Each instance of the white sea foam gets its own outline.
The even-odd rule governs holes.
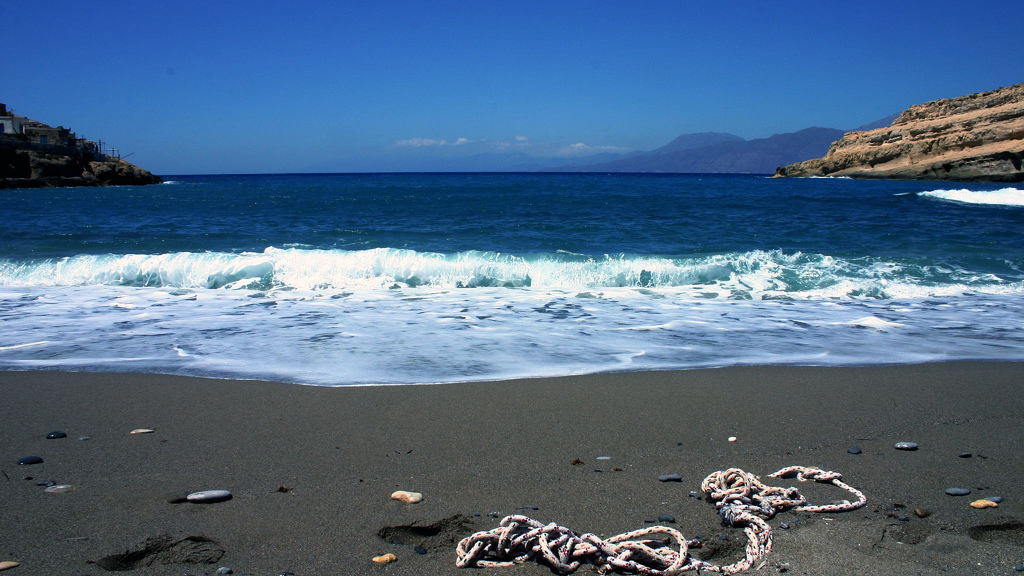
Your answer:
[[[1024,206],[1024,190],[1009,187],[997,190],[987,191],[974,191],[967,189],[943,189],[917,193],[922,197],[961,203],[987,205],[1018,206]]]
[[[574,289],[598,298],[606,288],[676,289],[673,298],[786,298],[809,299],[844,298],[914,298],[975,292],[1021,294],[1024,284],[1014,272],[1007,278],[938,263],[835,257],[829,255],[773,250],[677,258],[623,255],[592,257],[562,253],[523,256],[493,252],[471,251],[447,254],[388,248],[355,251],[268,248],[262,252],[89,255],[30,261],[0,260],[0,287],[91,286],[124,286],[162,289],[267,291],[280,290],[309,290],[334,291],[401,288],[454,289],[496,287],[511,288]]]
[[[0,368],[19,369],[46,367],[80,370],[121,370],[280,380],[325,385],[426,383],[577,374],[609,370],[688,368],[748,364],[875,364],[957,359],[1024,359],[1024,301],[1017,295],[982,294],[928,299],[748,300],[724,298],[698,299],[677,288],[603,288],[600,298],[578,297],[578,290],[526,287],[511,290],[494,286],[465,291],[442,288],[361,289],[348,291],[290,290],[257,291],[213,289],[155,290],[142,287],[93,285],[10,288],[0,291]],[[17,339],[32,333],[34,342]]]

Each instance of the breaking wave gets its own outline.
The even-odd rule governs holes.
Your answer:
[[[706,297],[876,298],[921,297],[969,292],[1018,293],[1024,290],[1019,274],[1010,279],[946,264],[923,261],[890,261],[868,257],[844,259],[827,255],[773,250],[674,258],[650,256],[608,255],[599,257],[562,253],[521,256],[494,252],[472,251],[448,254],[388,248],[355,251],[269,248],[260,253],[191,253],[108,255],[87,255],[22,262],[0,259],[0,286],[85,286],[94,285],[191,289],[306,290],[406,288],[423,287],[445,289],[485,287],[595,289],[619,287],[654,288],[687,288]]]
[[[1009,187],[997,190],[987,191],[974,191],[967,189],[924,191],[917,194],[922,197],[968,204],[1014,206],[1024,206],[1024,190]]]

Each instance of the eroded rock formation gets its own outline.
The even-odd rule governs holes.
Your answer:
[[[855,178],[888,179],[918,179],[1015,182],[1024,181],[1024,83],[1004,88],[950,99],[944,99],[913,106],[901,114],[890,126],[869,131],[848,133],[832,145],[826,156],[778,168],[775,177],[843,176]]]

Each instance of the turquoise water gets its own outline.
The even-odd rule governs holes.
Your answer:
[[[181,176],[159,186],[5,191],[0,197],[0,369],[124,370],[272,379],[323,385],[441,382],[627,370],[758,364],[876,364],[958,359],[1024,359],[1024,191],[997,185],[828,179],[778,180],[754,176],[543,174],[393,174],[389,175]]]

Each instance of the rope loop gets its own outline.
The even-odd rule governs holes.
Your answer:
[[[703,480],[702,489],[714,503],[726,525],[743,528],[748,540],[744,558],[728,565],[714,565],[689,554],[690,542],[676,529],[665,526],[653,526],[628,532],[603,539],[592,533],[579,534],[555,523],[545,524],[523,515],[509,515],[502,519],[497,528],[472,534],[460,541],[457,547],[456,567],[510,567],[532,561],[545,565],[560,574],[570,574],[586,563],[595,566],[600,573],[614,572],[647,576],[676,576],[692,570],[728,574],[736,574],[750,569],[756,561],[769,554],[773,546],[772,530],[767,521],[783,510],[832,513],[853,510],[866,505],[866,498],[862,492],[842,482],[840,474],[816,468],[791,466],[770,474],[770,478],[797,478],[800,482],[811,481],[832,484],[853,494],[857,499],[819,506],[810,505],[795,487],[783,488],[766,485],[756,476],[737,468],[714,472]]]

